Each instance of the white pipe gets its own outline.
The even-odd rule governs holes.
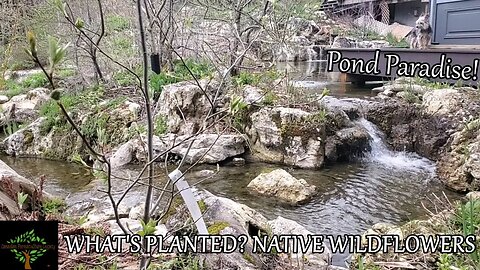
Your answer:
[[[187,207],[200,235],[208,235],[208,231],[205,223],[200,209],[193,193],[189,185],[186,181],[182,175],[184,174],[180,170],[176,169],[169,174],[169,178],[175,183],[176,187],[179,191]]]

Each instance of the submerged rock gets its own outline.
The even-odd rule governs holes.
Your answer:
[[[316,194],[316,187],[307,183],[304,179],[297,179],[284,170],[282,169],[277,169],[269,173],[262,173],[250,182],[247,187],[251,190],[257,193],[273,197],[289,204],[295,205],[307,202],[310,198]]]

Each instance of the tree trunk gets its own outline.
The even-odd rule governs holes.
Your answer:
[[[239,75],[238,65],[241,65],[241,63],[236,63],[237,59],[237,55],[241,40],[241,36],[235,36],[232,49],[230,63],[232,67],[230,71],[230,76],[234,77],[235,76]],[[241,35],[241,24],[241,10],[239,10],[239,6],[238,5],[235,9],[234,26],[238,35]]]
[[[25,260],[24,269],[29,270],[31,270],[32,269],[30,265],[30,260],[31,256],[27,253],[25,252],[21,252],[24,254],[25,258]]]

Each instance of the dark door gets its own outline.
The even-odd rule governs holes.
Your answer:
[[[432,0],[431,11],[432,9],[432,25],[434,33],[433,40],[434,44],[467,45],[480,45],[480,0]]]

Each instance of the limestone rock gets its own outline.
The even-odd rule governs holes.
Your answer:
[[[160,155],[166,153],[169,149],[171,154],[176,155],[181,159],[185,157],[185,163],[192,164],[198,161],[200,163],[209,163],[213,164],[224,161],[230,158],[238,156],[244,153],[246,141],[244,137],[240,135],[228,135],[206,134],[201,134],[191,140],[188,136],[178,136],[174,134],[165,134],[165,135],[153,137],[153,144],[154,156],[160,156],[157,161],[161,161],[165,160],[165,155]],[[110,159],[113,167],[119,167],[133,162],[136,160],[141,161],[145,161],[147,156],[145,147],[142,142],[146,139],[132,139],[118,148]]]
[[[259,111],[252,114],[251,119],[252,126],[248,129],[247,133],[251,142],[251,147],[254,157],[262,161],[276,163],[280,163],[303,168],[318,168],[322,166],[324,161],[325,127],[325,123],[315,121],[312,114],[299,109],[278,107],[276,108],[264,108]]]
[[[360,126],[356,125],[356,126],[339,130],[333,136],[329,136],[327,139],[325,154],[328,161],[331,162],[344,161],[348,161],[354,158],[361,156],[365,152],[370,150],[370,137],[366,129]]]
[[[262,94],[262,90],[256,87],[255,87],[248,85],[243,88],[243,94],[244,102],[246,102],[248,104],[260,104],[262,103],[264,99],[264,95]]]
[[[1,109],[0,118],[0,126],[6,125],[11,122],[23,123],[35,120],[38,116],[38,111],[41,105],[45,103],[49,98],[48,94],[48,89],[40,88],[35,89],[31,90],[26,94],[19,95],[12,97],[9,101],[4,103],[0,105]]]
[[[165,86],[160,96],[156,106],[158,115],[165,117],[167,122],[167,132],[174,133],[181,135],[188,135],[193,134],[209,123],[205,123],[205,118],[212,109],[210,103],[214,98],[218,87],[216,83],[205,80],[200,80],[201,89],[194,81],[182,82]]]
[[[316,192],[316,187],[307,183],[304,179],[297,179],[284,170],[280,169],[277,169],[269,173],[262,173],[250,182],[247,187],[254,192],[273,197],[290,204],[295,205],[307,202]]]
[[[437,167],[437,170],[443,182],[450,188],[462,192],[475,191],[480,190],[480,131],[466,128],[465,129],[453,135],[453,141],[450,147],[451,151],[444,155],[440,160]]]
[[[312,270],[322,269],[331,264],[332,255],[327,246],[323,253],[314,254],[310,250],[303,254],[302,252],[296,253],[292,252],[290,256],[294,261],[299,262],[299,266],[301,269]],[[295,221],[284,218],[280,216],[275,219],[268,222],[272,229],[272,233],[275,235],[302,235],[306,240],[308,235],[313,235],[313,233],[309,231]]]
[[[218,227],[223,228],[216,233],[238,236],[240,235],[257,236],[261,233],[271,232],[278,235],[283,234],[300,234],[305,235],[311,233],[296,222],[289,220],[280,217],[272,221],[268,221],[264,216],[247,206],[226,198],[215,196],[208,192],[204,191],[197,195],[199,200],[204,202],[206,210],[203,216],[208,228]],[[259,254],[251,253],[253,242],[250,236],[245,246],[246,253],[242,254],[238,252],[234,252],[229,254],[201,254],[200,256],[207,265],[217,268],[220,263],[222,263],[222,269],[226,269],[230,270],[237,269],[245,270],[250,269],[259,269],[263,266],[269,269],[285,269],[289,266],[291,261],[281,255],[263,254]],[[327,248],[323,254],[305,254],[306,261],[301,262],[307,269],[327,269],[331,256],[331,252]],[[184,211],[185,207],[180,205],[179,210],[170,219],[176,222],[166,222],[167,228],[171,230],[177,228],[173,225],[181,226],[187,217],[180,217]],[[275,256],[274,260],[269,260],[265,266],[266,256]],[[303,254],[296,254],[301,258]]]
[[[243,154],[245,151],[245,138],[240,135],[227,135],[205,134],[200,134],[195,140],[189,152],[188,150],[189,144],[185,143],[173,149],[171,152],[183,158],[186,156],[185,161],[188,163],[192,164],[198,161],[201,163],[210,163],[214,164],[225,160],[231,157],[234,157]]]
[[[466,196],[467,199],[476,200],[480,200],[480,191],[472,191],[474,192],[469,192]]]
[[[9,101],[9,98],[8,97],[4,95],[0,95],[0,104],[3,104]]]
[[[462,94],[458,90],[454,89],[440,89],[438,90],[429,92],[424,95],[422,104],[425,108],[425,112],[433,114],[442,114],[446,115],[458,110],[460,104],[463,100]]]

